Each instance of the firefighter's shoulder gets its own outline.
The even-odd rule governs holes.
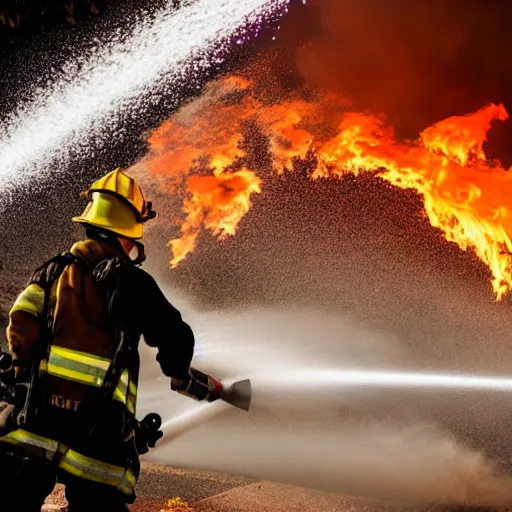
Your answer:
[[[46,261],[32,273],[32,274],[27,285],[36,284],[44,288],[45,288],[47,284],[52,282],[56,276],[60,273],[65,266],[73,262],[75,257],[69,252],[61,252]]]
[[[120,276],[124,286],[128,286],[139,295],[144,297],[148,295],[153,296],[160,291],[161,294],[160,288],[154,277],[139,266],[128,264],[122,267]]]

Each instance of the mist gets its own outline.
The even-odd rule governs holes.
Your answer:
[[[499,426],[488,431],[485,440],[477,440],[476,431],[489,411],[498,411],[508,396],[483,391],[459,390],[363,388],[355,386],[344,389],[319,386],[316,381],[304,382],[295,390],[274,385],[272,375],[284,381],[295,376],[301,368],[349,369],[360,368],[382,369],[397,368],[407,369],[408,352],[396,338],[365,329],[342,317],[297,310],[255,309],[246,312],[197,313],[183,305],[182,310],[196,330],[198,345],[195,365],[223,378],[250,377],[253,382],[253,405],[250,413],[220,408],[216,417],[157,448],[150,455],[150,459],[169,464],[238,474],[402,504],[416,504],[440,501],[502,507],[512,501],[511,480],[505,475],[499,461],[485,453],[492,448]],[[155,411],[171,422],[178,415],[201,407],[183,397],[171,394],[167,378],[159,378],[153,350],[146,348],[144,352],[139,414]],[[466,436],[473,430],[473,439]]]

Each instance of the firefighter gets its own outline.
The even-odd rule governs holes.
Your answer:
[[[153,446],[162,434],[149,423],[135,421],[139,359],[137,347],[141,334],[149,346],[158,348],[156,358],[164,374],[171,378],[171,388],[199,399],[212,401],[220,397],[222,386],[216,379],[208,378],[202,382],[191,379],[190,365],[194,349],[194,334],[177,310],[167,300],[153,278],[139,267],[145,257],[142,242],[143,224],[156,216],[137,183],[119,168],[94,183],[86,193],[87,205],[82,215],[72,219],[85,227],[86,238],[74,244],[70,251],[56,256],[37,270],[10,310],[7,337],[19,388],[23,390],[15,418],[16,428],[0,438],[3,459],[0,463],[1,510],[38,511],[58,480],[64,484],[70,512],[98,510],[125,511],[135,498],[134,490],[139,473],[139,455]]]

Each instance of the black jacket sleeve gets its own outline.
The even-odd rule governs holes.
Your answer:
[[[136,285],[138,311],[136,316],[140,319],[139,329],[148,345],[158,349],[157,359],[165,376],[181,379],[187,379],[191,361],[193,356],[195,340],[192,330],[188,324],[183,321],[180,313],[166,298],[153,277],[137,267],[131,267],[136,273],[136,280],[129,279],[131,283]]]

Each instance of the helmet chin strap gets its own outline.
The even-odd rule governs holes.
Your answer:
[[[137,256],[135,259],[131,259],[129,255],[128,256],[131,260],[134,265],[139,265],[143,263],[146,259],[145,249],[144,245],[140,242],[133,241],[134,245],[137,249]]]
[[[136,241],[132,239],[128,239],[118,236],[117,238],[121,247],[126,255],[134,265],[139,265],[144,262],[146,258],[144,245],[140,242]],[[124,246],[123,240],[129,240],[133,245],[132,249],[128,252]],[[136,249],[137,253],[133,259],[131,255],[134,249]]]

